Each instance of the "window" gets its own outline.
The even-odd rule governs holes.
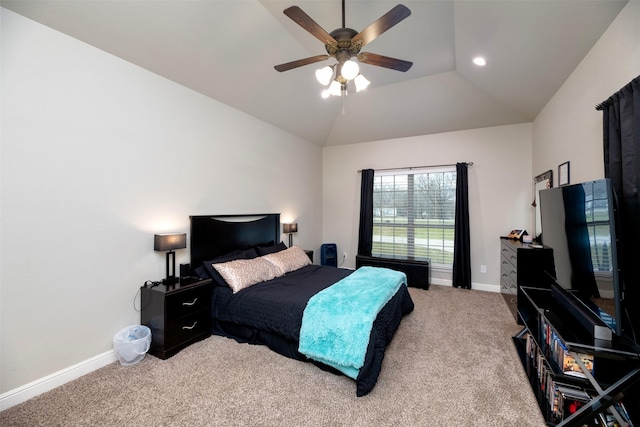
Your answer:
[[[607,188],[603,185],[599,185],[595,183],[591,185],[583,185],[585,192],[585,218],[586,222],[585,226],[588,232],[593,270],[595,275],[599,275],[610,276],[612,272],[612,256],[611,249],[608,245],[612,242],[609,213]]]
[[[374,178],[373,201],[373,244],[372,255],[381,257],[423,260],[430,259],[431,264],[435,266],[451,268],[453,263],[456,181],[455,167],[447,167],[393,172],[376,172]]]

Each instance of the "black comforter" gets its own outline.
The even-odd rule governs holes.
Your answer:
[[[295,359],[311,361],[297,351],[303,312],[309,299],[315,294],[350,274],[350,270],[314,265],[309,265],[278,278],[249,287],[235,294],[228,287],[216,287],[212,294],[212,333],[236,339],[239,342],[266,345],[278,353]],[[382,309],[373,325],[365,362],[356,380],[358,396],[362,396],[371,391],[377,380],[386,348],[398,327],[403,316],[413,310],[414,306],[406,286],[402,286],[396,294]],[[316,362],[312,362],[325,369],[336,373],[340,373],[334,369]]]

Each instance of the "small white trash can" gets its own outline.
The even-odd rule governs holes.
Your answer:
[[[112,340],[117,358],[122,366],[131,366],[141,361],[149,349],[151,341],[151,331],[147,326],[141,325],[132,325],[124,328],[117,332]]]

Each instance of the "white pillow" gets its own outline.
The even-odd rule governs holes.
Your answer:
[[[283,274],[279,274],[279,270],[271,263],[259,257],[251,259],[240,259],[224,263],[212,264],[213,268],[217,270],[233,291],[234,293],[251,286],[264,281],[270,280]]]
[[[270,262],[277,268],[281,275],[296,270],[312,263],[311,261],[303,249],[297,246],[293,246],[285,250],[262,256],[262,258]]]

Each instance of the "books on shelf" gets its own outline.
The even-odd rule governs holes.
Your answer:
[[[568,351],[566,346],[557,334],[551,329],[548,334],[549,338],[549,345],[550,357],[557,365],[564,375],[568,375],[583,378],[587,377],[585,370],[586,369],[592,376],[594,371],[594,358],[592,354],[574,353]]]
[[[600,412],[598,415],[599,427],[633,427],[633,423],[630,421],[630,417],[623,402],[619,401],[612,406],[612,408],[607,408],[606,412]],[[613,415],[613,411],[617,412],[618,416]],[[621,418],[622,422],[619,422]]]
[[[548,405],[548,411],[554,423],[558,423],[570,416],[591,400],[592,396],[581,386],[567,383],[565,375],[570,377],[587,378],[576,358],[579,357],[585,368],[593,374],[594,359],[593,355],[570,353],[559,337],[547,323],[541,328],[543,340],[542,349],[529,332],[525,336],[525,353],[528,360],[526,367],[527,374],[536,378],[536,387],[540,393],[538,397]]]
[[[518,311],[525,327],[513,338],[520,358],[547,425],[556,425],[614,427],[639,427],[637,405],[640,389],[636,388],[640,375],[640,355],[635,348],[631,352],[623,341],[612,341],[610,347],[593,341],[586,335],[573,330],[575,323],[571,315],[556,310],[555,302],[544,289],[523,288],[524,298],[518,300]],[[628,413],[622,401],[630,405]]]
[[[590,401],[591,397],[587,392],[582,389],[566,384],[556,383],[554,386],[557,397],[557,401],[556,414],[559,420],[563,420],[576,412],[584,405]]]
[[[583,365],[588,371],[593,376],[593,355],[583,354],[577,353],[574,355],[570,353],[565,353],[562,357],[563,360],[562,365],[563,373],[566,375],[576,376],[579,377],[586,378],[586,375],[583,370],[577,362],[577,358],[581,361]]]

